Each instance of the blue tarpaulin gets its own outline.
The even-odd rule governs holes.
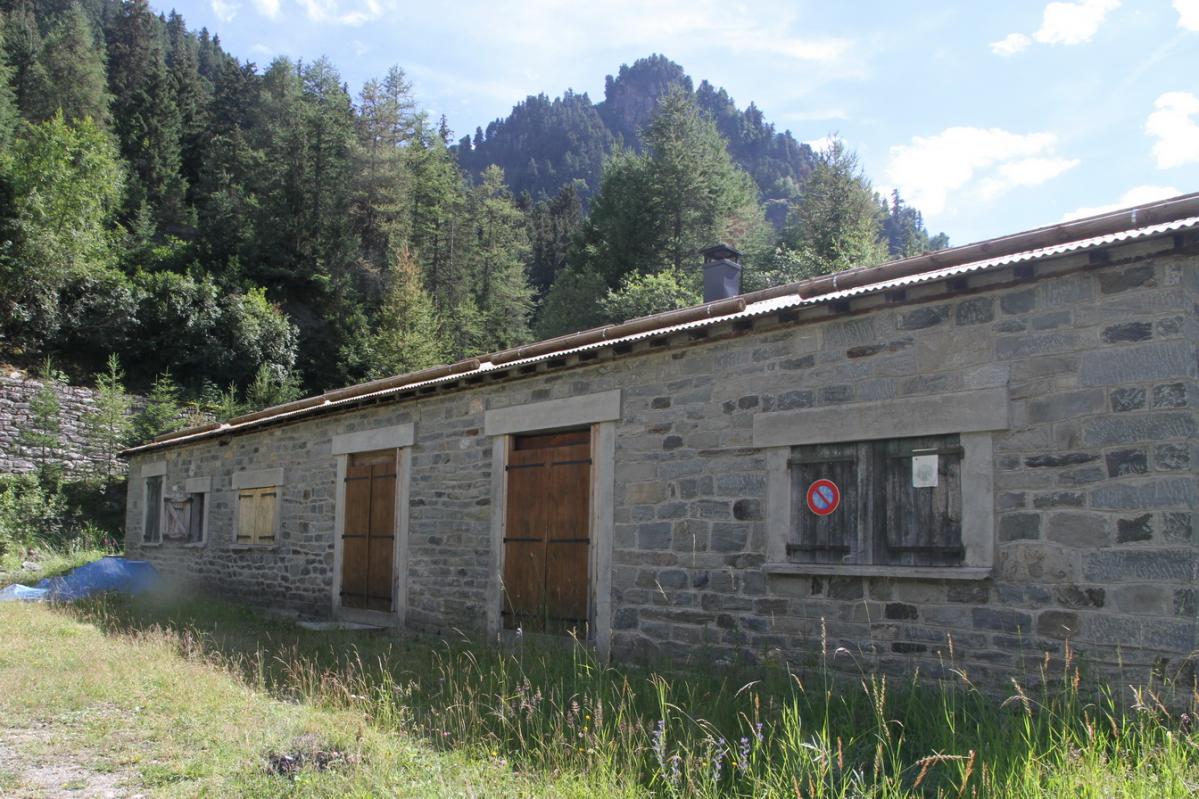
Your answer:
[[[110,591],[132,594],[141,593],[157,585],[159,574],[148,561],[130,560],[119,557],[105,557],[99,560],[80,566],[66,575],[41,580],[33,587],[14,585],[0,590],[0,601],[34,601],[45,600],[68,601],[85,597],[97,592]]]

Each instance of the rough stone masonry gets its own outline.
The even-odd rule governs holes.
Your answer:
[[[32,419],[30,403],[43,384],[20,370],[10,368],[0,373],[0,473],[7,474],[33,472],[36,467],[33,457],[20,442],[20,431],[27,427]],[[85,387],[60,385],[55,388],[60,404],[61,447],[58,456],[70,472],[78,472],[103,465],[104,457],[88,448],[83,418],[95,412],[94,391]],[[122,471],[125,467],[125,463],[121,462],[113,465]]]
[[[1197,645],[1199,457],[1199,236],[1193,231],[1143,237],[952,277],[710,327],[702,337],[686,330],[645,337],[621,351],[547,359],[497,380],[457,381],[450,390],[411,393],[400,400],[137,453],[132,459],[126,548],[171,575],[223,596],[324,615],[332,613],[336,555],[337,435],[410,423],[407,546],[401,555],[407,627],[432,631],[467,630],[484,636],[495,592],[493,441],[484,428],[491,411],[620,390],[609,533],[611,574],[605,625],[615,658],[785,659],[799,666],[814,653],[844,648],[839,667],[940,673],[952,661],[977,684],[1002,686],[1069,642],[1098,675],[1142,680],[1151,668],[1172,676],[1186,670]],[[962,573],[805,567],[774,556],[771,449],[755,439],[755,420],[808,409],[839,408],[851,422],[869,410],[886,425],[886,407],[945,407],[997,392],[1006,399],[1006,422],[984,433],[991,454],[978,472],[989,480],[990,566]],[[204,545],[144,545],[139,469],[163,460],[167,492],[181,490],[188,479],[211,477],[209,533]],[[234,544],[234,475],[242,471],[283,469],[278,539],[268,548]]]

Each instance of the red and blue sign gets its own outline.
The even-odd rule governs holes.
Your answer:
[[[831,515],[839,506],[841,501],[841,492],[839,488],[833,481],[826,479],[820,479],[813,482],[807,490],[806,499],[808,509],[815,514],[821,516]]]

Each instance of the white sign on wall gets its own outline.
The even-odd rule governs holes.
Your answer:
[[[938,486],[939,456],[935,454],[929,455],[917,455],[912,457],[912,484],[914,488],[926,488]]]

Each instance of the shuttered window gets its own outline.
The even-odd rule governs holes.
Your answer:
[[[961,473],[962,451],[958,435],[794,447],[790,460],[792,536],[786,547],[789,560],[802,563],[908,566],[954,566],[963,564]],[[835,511],[822,516],[808,505],[809,490],[820,480],[830,480],[840,491],[840,504]]]
[[[237,543],[243,545],[269,545],[275,543],[275,532],[277,516],[277,486],[240,489],[238,495],[238,520]]]

